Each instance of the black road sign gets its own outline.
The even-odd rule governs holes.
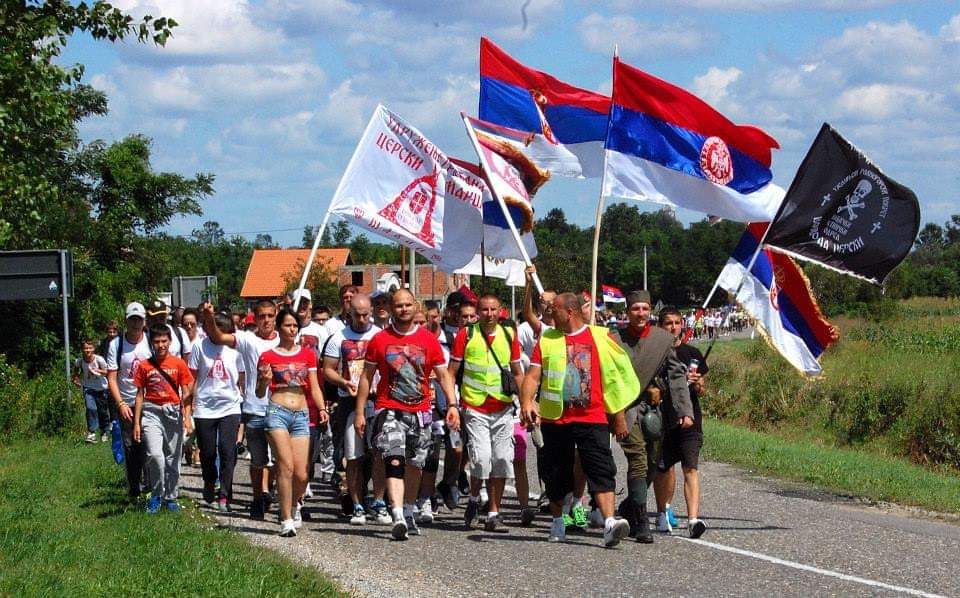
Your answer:
[[[26,251],[10,251],[0,252],[0,300],[54,299],[62,297],[62,271],[66,272],[66,296],[71,297],[73,293],[73,279],[72,275],[73,265],[72,254],[65,250],[30,250]]]

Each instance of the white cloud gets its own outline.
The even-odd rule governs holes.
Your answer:
[[[731,67],[724,69],[712,67],[703,75],[694,78],[693,92],[710,104],[722,110],[722,106],[728,98],[728,87],[739,79],[743,73],[739,68]]]
[[[943,110],[942,96],[925,90],[898,85],[875,84],[851,88],[844,91],[836,101],[841,114],[857,120],[880,120],[898,117],[917,117],[922,118]]]
[[[830,41],[824,47],[824,52],[839,60],[841,64],[855,65],[863,69],[863,78],[874,79],[880,77],[906,77],[916,79],[927,77],[938,65],[932,60],[939,50],[937,40],[907,21],[902,21],[897,23],[870,22],[865,25],[846,29],[840,37]]]
[[[815,11],[823,10],[834,11],[858,11],[875,9],[895,4],[903,0],[660,0],[656,2],[644,2],[659,9],[670,7],[730,11],[734,10],[747,11],[758,11],[798,10]],[[628,0],[615,2],[616,6],[626,8],[636,8],[636,2]]]
[[[959,14],[952,17],[949,22],[942,27],[940,31],[940,36],[944,41],[954,43],[960,42],[960,14]]]
[[[619,16],[607,17],[593,12],[579,22],[578,29],[583,45],[591,51],[612,56],[616,44],[622,53],[628,55],[654,54],[667,52],[676,53],[691,52],[701,47],[705,41],[703,34],[691,28],[678,25],[655,25],[643,22],[628,16]]]

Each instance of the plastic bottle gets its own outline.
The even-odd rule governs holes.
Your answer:
[[[111,431],[112,435],[112,450],[115,461],[117,465],[124,463],[124,451],[121,430],[120,423],[117,419],[112,422],[112,427]]]

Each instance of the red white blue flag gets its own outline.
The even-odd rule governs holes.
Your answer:
[[[606,303],[626,303],[625,295],[623,293],[620,289],[614,286],[603,284],[602,286],[601,284],[603,300]]]
[[[750,224],[720,275],[718,285],[735,296],[735,300],[756,320],[758,329],[770,344],[792,365],[806,376],[818,376],[823,372],[818,359],[826,349],[838,339],[837,329],[828,322],[821,312],[803,272],[789,256],[766,249],[761,250],[749,273],[745,271],[768,225],[766,222]]]
[[[603,143],[606,137],[610,97],[565,83],[546,73],[529,68],[514,59],[486,38],[480,38],[480,87],[479,116],[482,120],[521,131],[540,134],[548,141],[561,145],[575,155],[579,164],[579,171],[567,169],[553,171],[559,176],[600,177],[603,169]]]
[[[744,222],[773,220],[784,194],[783,189],[771,183],[771,150],[780,147],[775,140],[757,127],[735,124],[693,94],[615,59],[610,124],[605,141],[606,159],[603,196],[650,201],[702,212],[725,219]]]

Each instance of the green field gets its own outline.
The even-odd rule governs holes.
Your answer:
[[[292,595],[329,596],[344,594],[335,584],[313,569],[294,563],[265,548],[253,546],[238,534],[220,529],[186,502],[182,514],[145,515],[141,505],[126,504],[122,466],[114,465],[106,445],[87,445],[73,441],[47,439],[0,445],[0,596],[92,596],[164,595],[269,596]]]

